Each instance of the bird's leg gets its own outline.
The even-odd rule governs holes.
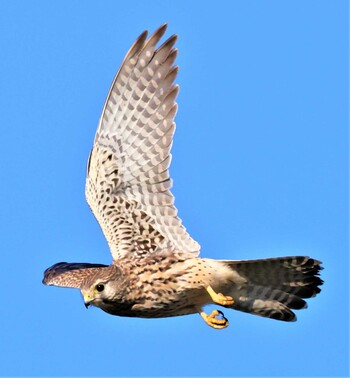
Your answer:
[[[206,323],[210,326],[216,329],[222,329],[228,327],[229,323],[222,312],[218,310],[214,310],[210,315],[206,314],[201,308],[198,308],[197,310]],[[221,315],[221,318],[216,317]]]
[[[211,286],[208,286],[206,289],[214,303],[216,303],[223,306],[229,306],[233,304],[234,302],[233,298],[229,296],[226,296],[221,293],[217,293],[213,290]]]

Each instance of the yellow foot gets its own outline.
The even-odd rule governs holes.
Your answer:
[[[211,286],[208,286],[206,289],[213,301],[218,304],[224,306],[231,306],[234,302],[233,298],[229,296],[226,296],[221,293],[217,293],[213,290]]]
[[[199,312],[202,317],[207,324],[212,327],[216,329],[222,329],[228,327],[229,323],[222,312],[218,310],[215,310],[209,315],[205,313],[200,309],[199,308]]]

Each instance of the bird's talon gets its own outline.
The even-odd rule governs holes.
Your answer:
[[[230,296],[225,296],[224,294],[220,293],[218,293],[217,296],[217,303],[222,305],[225,306],[229,306],[233,304],[234,302],[233,298]]]
[[[229,323],[227,319],[224,316],[223,312],[219,310],[215,310],[209,315],[206,314],[202,311],[200,311],[200,314],[206,323],[210,326],[216,329],[222,329],[228,327]],[[216,317],[218,316],[222,317],[220,318]]]
[[[211,286],[208,286],[207,289],[206,289],[213,301],[218,304],[224,306],[231,306],[234,302],[233,298],[230,296],[225,296],[225,295],[221,293],[217,293],[213,290]]]

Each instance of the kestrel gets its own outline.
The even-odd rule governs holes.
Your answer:
[[[229,323],[221,311],[215,310],[209,315],[202,310],[204,305],[213,304],[283,321],[292,321],[297,319],[292,311],[306,307],[305,299],[317,295],[323,282],[319,277],[320,261],[307,257],[299,256],[250,260],[217,260],[198,257],[200,248],[198,243],[190,237],[177,214],[173,196],[170,191],[173,183],[169,175],[170,154],[175,126],[174,119],[177,109],[176,99],[179,87],[174,83],[179,68],[174,65],[177,54],[175,43],[178,37],[174,34],[158,48],[156,46],[166,31],[168,25],[164,24],[147,39],[147,31],[142,33],[128,51],[108,93],[87,165],[86,192],[87,201],[101,227],[110,248],[113,260],[111,265],[59,262],[44,272],[43,284],[80,289],[86,306],[93,305],[113,315],[148,318],[158,318],[199,313],[206,323],[216,329],[226,328]]]

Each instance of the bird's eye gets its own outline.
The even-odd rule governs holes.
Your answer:
[[[98,292],[102,292],[104,289],[104,285],[102,284],[98,284],[95,286],[95,290]]]

